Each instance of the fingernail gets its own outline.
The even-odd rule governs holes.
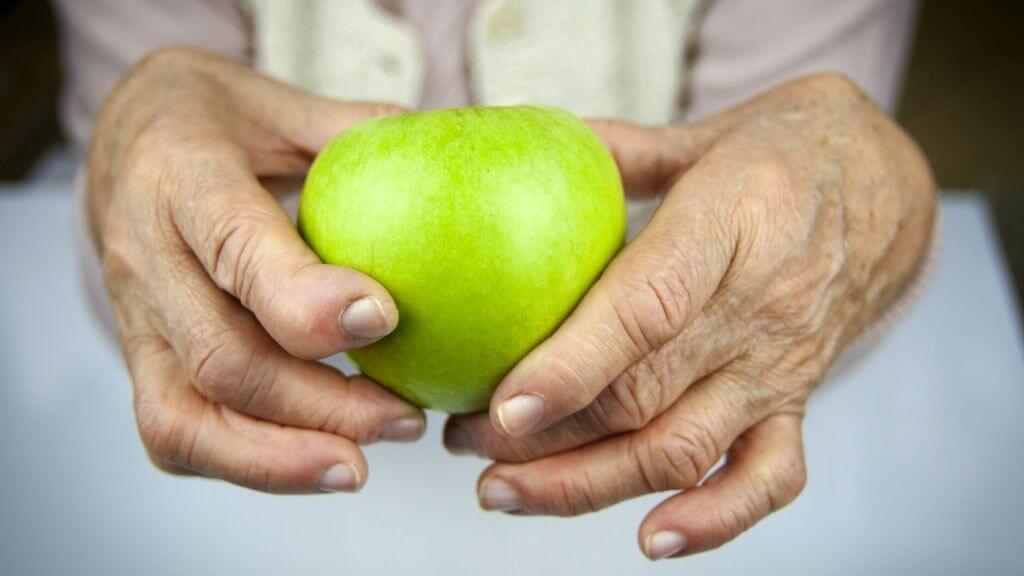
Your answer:
[[[425,423],[421,418],[409,417],[394,421],[385,426],[381,431],[378,438],[382,440],[397,441],[410,441],[418,439],[425,430]]]
[[[321,476],[318,483],[318,488],[323,492],[356,492],[361,488],[360,483],[360,476],[357,470],[352,466],[348,464],[336,464],[327,469]]]
[[[498,418],[501,426],[509,435],[518,436],[530,432],[540,424],[545,414],[546,402],[542,397],[532,394],[523,394],[505,401],[498,407]]]
[[[486,510],[510,512],[518,510],[522,508],[522,504],[521,499],[517,491],[507,482],[497,478],[493,478],[485,481],[481,486],[479,494],[480,506]]]
[[[652,560],[659,560],[676,554],[684,550],[686,545],[686,541],[684,536],[678,532],[667,530],[663,530],[651,534],[647,538],[645,544],[645,554]]]
[[[456,425],[451,425],[444,431],[444,444],[448,451],[454,454],[460,455],[465,454],[476,454],[477,451],[475,443],[469,433],[463,427]]]
[[[368,340],[380,338],[391,332],[394,327],[387,317],[382,306],[374,297],[364,297],[350,304],[342,314],[340,322],[345,333],[355,340]]]

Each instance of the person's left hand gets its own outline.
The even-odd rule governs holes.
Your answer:
[[[613,261],[560,329],[528,355],[499,385],[488,413],[451,418],[444,439],[452,452],[473,452],[500,461],[483,472],[478,487],[482,507],[514,513],[576,515],[654,491],[683,490],[654,509],[639,528],[640,546],[652,560],[718,547],[795,498],[805,484],[801,423],[808,397],[840,351],[902,291],[917,269],[931,237],[936,197],[927,164],[911,140],[850,81],[835,75],[818,75],[783,85],[737,108],[690,127],[646,128],[610,121],[592,123],[618,161],[627,190],[633,194],[667,193],[649,225]],[[701,484],[714,465],[728,453],[728,463]]]

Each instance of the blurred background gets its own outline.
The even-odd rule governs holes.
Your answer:
[[[1024,174],[1024,62],[1024,10],[1018,2],[1006,0],[966,3],[953,0],[924,0],[919,16],[918,29],[897,117],[923,147],[932,164],[941,187],[947,190],[973,189],[984,193],[992,206],[1004,252],[1013,273],[1019,301],[1024,292],[1024,226]],[[61,145],[62,138],[56,108],[61,76],[57,24],[50,3],[44,0],[0,0],[0,143],[0,182],[25,179],[48,151]]]

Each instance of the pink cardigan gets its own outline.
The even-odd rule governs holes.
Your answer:
[[[708,0],[704,11],[697,16],[695,46],[689,68],[689,98],[678,109],[677,120],[693,120],[737,103],[787,79],[814,71],[838,70],[852,77],[888,111],[895,109],[918,0],[788,0],[781,2],[758,0]],[[64,122],[73,141],[80,146],[88,140],[91,124],[107,92],[124,72],[145,53],[167,44],[193,44],[249,62],[253,61],[252,23],[242,0],[56,0],[63,18],[64,47],[67,75],[63,101]],[[420,108],[461,106],[473,101],[465,77],[466,25],[477,0],[377,0],[380,5],[410,22],[419,33],[427,65]]]
[[[678,107],[678,120],[697,119],[742,101],[789,78],[816,71],[836,70],[851,76],[889,112],[895,108],[918,0],[788,0],[782,3],[759,0],[708,0],[705,10],[698,16],[694,56],[689,62],[689,98]],[[131,0],[58,0],[63,26],[67,79],[63,99],[63,118],[71,140],[80,150],[88,140],[91,126],[105,96],[119,77],[137,60],[151,50],[170,43],[198,45],[250,63],[254,60],[251,22],[242,0]],[[465,31],[477,0],[376,0],[383,9],[413,24],[420,37],[426,67],[420,109],[468,105],[474,101],[466,76]],[[905,312],[925,284],[934,265],[939,225],[929,253],[908,289],[843,353],[832,372],[841,371],[863,355]],[[100,262],[84,226],[85,210],[78,209],[79,245],[88,292],[107,328],[112,332],[112,317],[100,277]],[[80,176],[77,195],[80,203],[83,198]],[[633,230],[643,222],[631,222]]]

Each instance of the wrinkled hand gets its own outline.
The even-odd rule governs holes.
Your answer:
[[[639,530],[640,547],[653,559],[718,547],[795,498],[805,484],[801,422],[809,395],[843,347],[900,292],[915,272],[930,239],[936,198],[927,165],[910,139],[846,78],[823,74],[783,85],[737,108],[690,127],[646,128],[604,120],[593,124],[618,161],[627,190],[638,196],[668,190],[652,220],[612,263],[561,328],[525,358],[497,388],[489,414],[454,417],[446,427],[445,442],[454,452],[474,452],[499,461],[483,473],[478,488],[483,508],[517,513],[575,515],[654,491],[683,490],[651,511]],[[727,453],[727,464],[701,483],[719,459]]]
[[[395,106],[329,101],[288,87],[224,58],[194,49],[163,49],[143,60],[116,86],[98,119],[88,159],[87,201],[93,236],[101,254],[124,355],[133,380],[136,415],[141,437],[153,462],[167,472],[204,475],[271,492],[355,491],[366,481],[367,466],[356,444],[379,439],[412,440],[424,429],[423,413],[363,377],[350,378],[313,360],[379,339],[396,326],[398,312],[385,288],[355,271],[323,264],[306,246],[278,202],[260,184],[256,176],[304,173],[316,152],[337,132],[366,117],[397,112]]]

